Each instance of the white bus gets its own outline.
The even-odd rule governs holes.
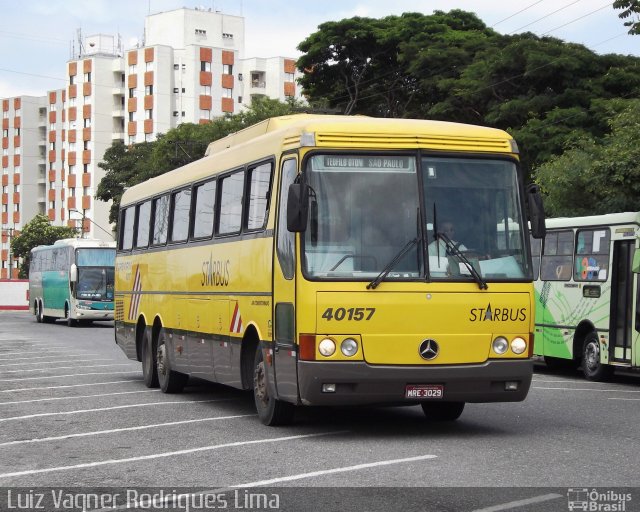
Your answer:
[[[534,354],[542,356],[550,367],[566,365],[581,366],[586,379],[605,380],[611,376],[615,368],[640,368],[640,253],[638,249],[640,229],[640,213],[632,212],[572,218],[546,219],[547,232],[542,247],[540,240],[531,239],[536,291],[536,330]]]
[[[95,320],[113,320],[114,280],[115,242],[105,242],[100,240],[75,238],[58,240],[51,246],[39,246],[32,249],[29,276],[29,308],[39,322],[52,322],[58,319],[65,319],[70,326]]]

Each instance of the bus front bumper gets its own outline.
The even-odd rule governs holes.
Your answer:
[[[300,399],[304,405],[414,404],[424,400],[406,397],[407,386],[434,385],[441,385],[443,393],[440,399],[425,399],[429,401],[449,401],[479,403],[488,402],[515,402],[525,400],[532,381],[533,364],[531,360],[492,360],[481,364],[438,366],[396,366],[370,365],[365,362],[332,362],[298,361],[298,378]],[[335,392],[323,392],[323,385],[335,385]],[[513,387],[517,382],[517,389],[508,389]]]

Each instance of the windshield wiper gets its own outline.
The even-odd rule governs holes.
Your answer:
[[[414,238],[405,245],[391,261],[387,264],[376,278],[367,285],[366,289],[375,289],[380,283],[389,273],[393,268],[410,249],[418,243],[419,238]]]
[[[473,266],[466,256],[458,249],[458,244],[454,244],[452,240],[444,233],[437,233],[436,239],[440,238],[444,242],[447,247],[447,252],[459,258],[467,268],[477,283],[480,289],[488,289],[488,286],[481,276]]]

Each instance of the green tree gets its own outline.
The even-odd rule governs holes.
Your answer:
[[[640,100],[614,100],[605,105],[600,105],[601,110],[618,111],[610,120],[611,132],[598,139],[586,137],[576,142],[561,155],[554,157],[536,169],[535,175],[545,194],[545,209],[550,216],[564,216],[591,215],[627,211],[638,211],[640,207]],[[625,109],[619,111],[622,103],[626,103]]]
[[[68,227],[52,226],[47,216],[38,213],[32,220],[25,224],[20,234],[13,238],[11,242],[11,250],[14,258],[20,258],[19,278],[27,278],[29,273],[30,259],[30,251],[35,247],[41,245],[51,245],[57,240],[65,238],[72,238],[77,234],[75,229]]]
[[[640,16],[640,0],[617,0],[613,2],[613,7],[616,9],[620,9],[623,11],[618,15],[622,19],[626,19],[628,20],[623,24],[629,28],[629,34],[640,34],[640,21],[637,20]],[[634,17],[635,14],[635,21],[632,19],[627,19]]]

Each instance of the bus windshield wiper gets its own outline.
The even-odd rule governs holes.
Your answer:
[[[480,289],[489,289],[487,284],[468,259],[459,249],[457,245],[444,233],[437,233],[436,238],[442,239],[447,247],[447,252],[459,258],[467,268],[477,283]]]
[[[398,253],[383,269],[377,277],[367,285],[366,289],[375,289],[380,283],[389,273],[393,268],[410,249],[417,244],[419,240],[418,238],[414,238],[407,243]]]

